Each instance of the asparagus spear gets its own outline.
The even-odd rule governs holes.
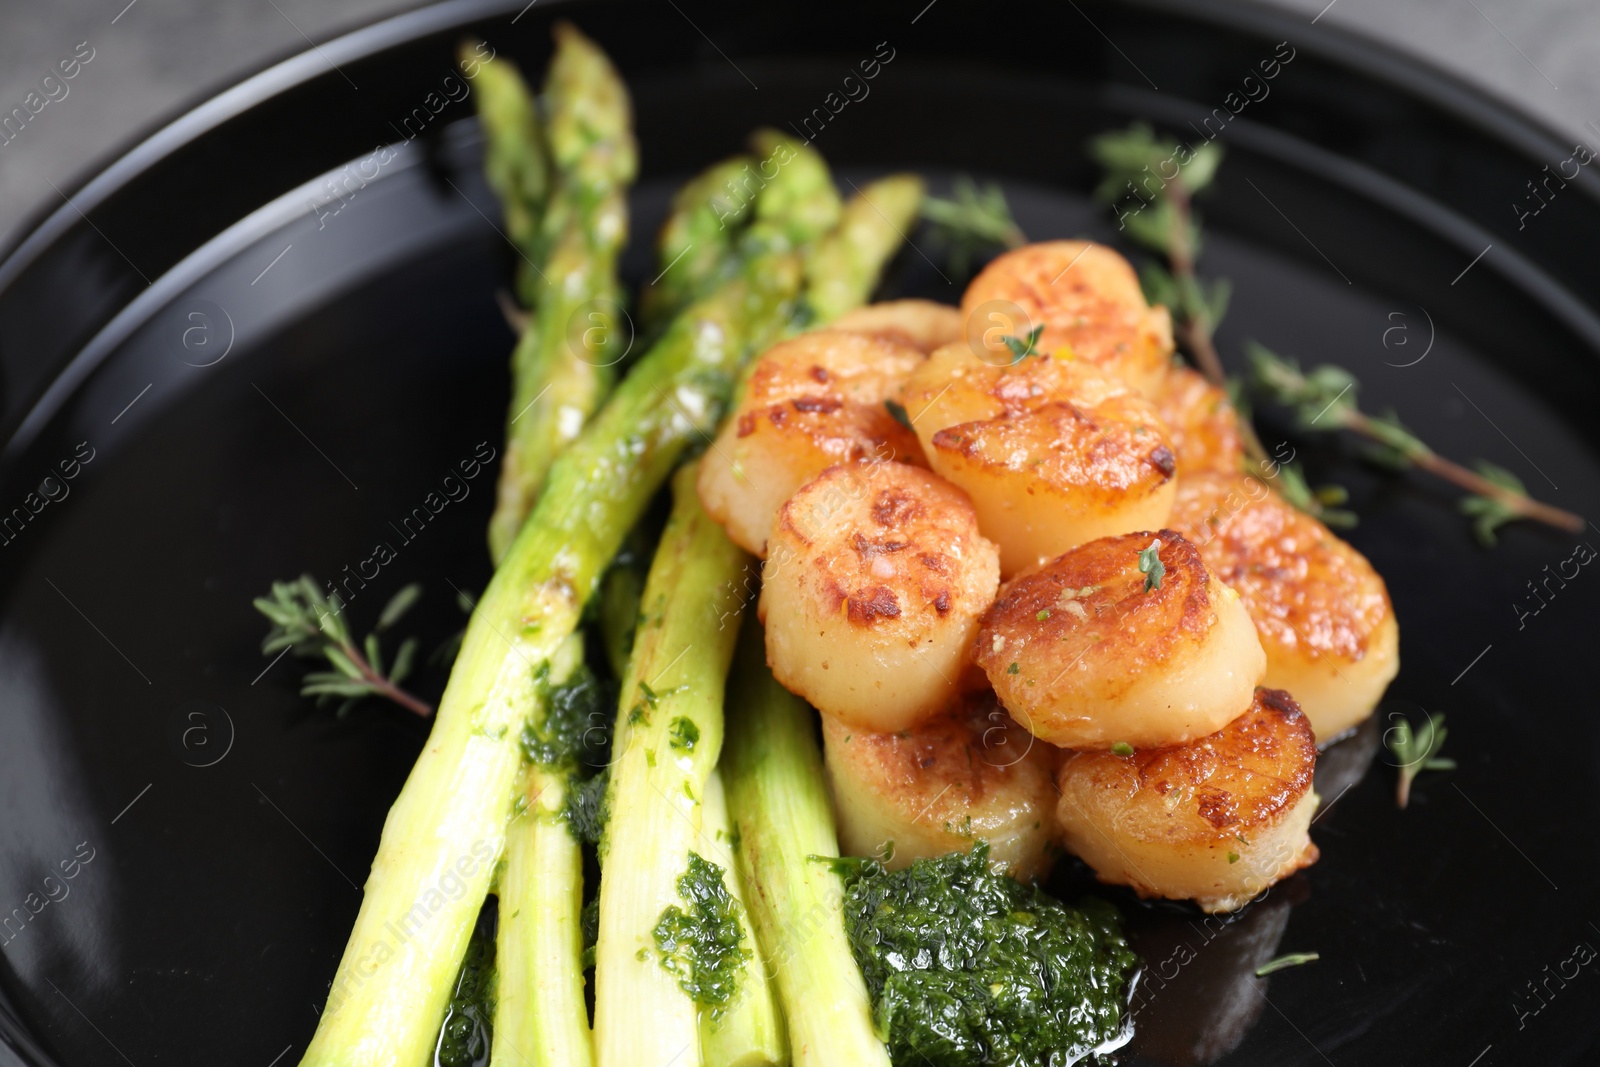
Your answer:
[[[556,24],[556,49],[547,78],[549,150],[556,174],[540,237],[545,250],[539,283],[532,286],[532,319],[513,356],[513,392],[495,510],[489,533],[491,554],[498,562],[533,505],[554,456],[574,438],[610,388],[627,341],[615,264],[627,235],[626,190],[637,170],[637,154],[631,129],[631,107],[625,85],[603,52],[568,23]]]
[[[788,1063],[787,1041],[776,992],[751,923],[743,882],[731,854],[736,839],[729,816],[721,772],[714,770],[707,781],[701,811],[700,837],[716,854],[717,861],[726,867],[726,885],[738,904],[744,943],[754,952],[732,1006],[720,1017],[703,1012],[700,1019],[701,1046],[705,1067],[771,1067]]]
[[[712,165],[684,185],[673,198],[669,215],[657,238],[658,261],[664,265],[661,275],[640,293],[640,314],[647,335],[667,323],[679,310],[736,267],[737,236],[749,218],[752,201],[732,195],[741,174],[755,162],[750,156],[739,155]]]
[[[759,129],[751,137],[751,147],[760,159],[755,174],[742,177],[734,195],[754,196],[755,221],[751,229],[773,235],[774,240],[787,240],[795,244],[804,243],[833,229],[840,219],[841,205],[831,174],[822,156],[808,145],[772,129]]]
[[[496,953],[498,978],[491,1056],[492,1067],[587,1067],[593,1058],[583,980],[581,918],[583,888],[581,846],[563,817],[567,793],[577,769],[576,749],[583,739],[573,733],[582,723],[550,724],[547,717],[546,730],[536,732],[541,757],[522,768],[499,881],[499,910]],[[582,660],[582,639],[575,634],[565,641],[550,669],[550,681],[566,684]]]
[[[544,714],[536,675],[570,635],[605,566],[687,447],[713,430],[742,361],[776,336],[791,319],[800,284],[800,259],[793,251],[773,249],[752,256],[738,276],[683,312],[551,469],[546,487],[475,608],[426,746],[389,815],[357,919],[316,1034],[301,1063],[309,1066],[424,1063],[476,914],[487,894],[521,760],[516,737],[523,723]]]
[[[825,322],[865,302],[877,282],[883,265],[904,240],[905,232],[915,223],[924,193],[924,182],[914,175],[900,173],[867,184],[846,204],[838,227],[822,240],[806,264],[807,298],[818,320]]]
[[[484,169],[487,181],[500,200],[507,235],[525,261],[518,268],[518,292],[524,306],[534,306],[539,278],[529,264],[542,264],[544,258],[541,240],[542,221],[551,182],[551,165],[533,93],[510,60],[480,59],[484,44],[470,40],[459,46],[459,61],[464,70],[478,69],[473,80],[478,95],[477,109],[486,140]]]
[[[660,961],[652,935],[665,909],[681,902],[676,885],[692,850],[714,861],[718,858],[701,838],[701,804],[722,744],[722,693],[738,627],[719,624],[729,609],[742,607],[743,590],[736,582],[748,558],[701,508],[695,485],[696,463],[682,467],[673,478],[674,507],[652,565],[642,601],[642,617],[620,698],[610,782],[610,819],[601,849],[602,871],[596,963],[595,1049],[598,1064],[636,1067],[700,1064],[698,1008]]]
[[[774,974],[787,1023],[790,1048],[796,1067],[831,1067],[838,1064],[890,1067],[888,1052],[875,1034],[868,992],[844,931],[841,881],[824,859],[839,853],[812,711],[775,681],[766,665],[761,628],[753,622],[745,628],[729,687],[727,736],[722,767],[737,840],[736,853],[758,939]]]

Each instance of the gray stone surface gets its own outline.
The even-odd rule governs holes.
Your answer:
[[[8,233],[43,205],[60,200],[56,190],[127,144],[132,136],[267,64],[345,29],[415,4],[393,0],[137,0],[125,7],[126,0],[0,0],[0,114],[8,114],[83,41],[94,55],[65,86],[66,95],[45,105],[14,139],[0,145],[0,234]],[[1338,0],[1275,0],[1278,5],[1322,21],[1371,36],[1475,82],[1575,138],[1600,142],[1600,4],[1587,0]]]

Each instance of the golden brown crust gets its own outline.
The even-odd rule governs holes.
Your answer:
[[[1026,333],[1031,325],[1044,325],[1037,347],[1050,355],[1062,350],[1122,378],[1143,392],[1152,392],[1164,374],[1173,349],[1170,319],[1165,308],[1148,307],[1133,269],[1121,255],[1104,246],[1082,241],[1054,241],[1023,246],[994,259],[970,284],[961,302],[970,340],[1002,354],[997,338],[989,337],[993,309],[1011,305],[1019,309],[1027,322],[1001,327],[1014,333]]]
[[[1327,653],[1350,661],[1362,659],[1376,630],[1393,612],[1385,584],[1367,560],[1316,519],[1292,507],[1258,481],[1244,476],[1203,473],[1182,479],[1170,523],[1197,544],[1202,557],[1218,577],[1239,592],[1266,646],[1309,656]]]
[[[1200,640],[1210,628],[1215,612],[1211,580],[1195,547],[1173,530],[1139,532],[1092,541],[1005,583],[981,622],[973,658],[990,677],[1007,706],[1015,709],[1049,697],[1060,679],[1063,664],[1089,661],[1089,669],[1104,678],[1099,690],[1108,697],[1139,682],[1146,671],[1160,670],[1178,645]],[[1159,587],[1145,592],[1146,576],[1138,570],[1139,555],[1157,540],[1165,574]]]
[[[803,441],[829,464],[881,458],[920,465],[924,463],[916,435],[893,418],[883,401],[897,392],[899,381],[922,361],[918,351],[882,338],[835,331],[815,331],[769,349],[753,369],[734,422],[735,438],[746,438],[765,429]]]
[[[1242,834],[1246,839],[1279,821],[1311,792],[1317,751],[1310,726],[1291,696],[1281,691],[1258,689],[1251,709],[1218,732],[1183,745],[1141,750],[1128,757],[1106,752],[1074,752],[1063,762],[1058,779],[1064,791],[1071,789],[1074,799],[1099,807],[1115,804],[1119,810],[1114,823],[1118,834],[1144,841],[1178,845],[1222,845]],[[1314,846],[1305,863],[1316,859]]]
[[[920,613],[944,617],[960,593],[951,577],[961,575],[963,558],[970,555],[976,526],[964,493],[928,473],[895,463],[832,467],[779,509],[779,528],[797,544],[816,551],[806,561],[835,611],[843,612],[850,623],[862,628]],[[842,509],[831,502],[858,494],[865,506]],[[892,576],[901,592],[884,584]]]
[[[1187,367],[1173,367],[1155,399],[1158,412],[1169,429],[1177,459],[1178,470],[1185,476],[1203,471],[1234,473],[1240,469],[1244,454],[1238,417],[1225,392],[1212,385],[1201,374]]]
[[[779,681],[826,713],[864,729],[901,730],[943,710],[966,683],[967,653],[981,613],[991,602],[998,584],[998,549],[980,534],[970,502],[960,490],[923,469],[891,462],[833,466],[805,485],[780,507],[769,545],[758,610],[765,624],[768,661]]]
[[[902,390],[903,403],[934,469],[969,492],[984,528],[1001,546],[1003,571],[1010,575],[1091,539],[1164,524],[1174,490],[1175,455],[1168,433],[1154,407],[1126,383],[1081,361],[1038,355],[998,364],[979,359],[963,344],[938,349],[908,377]]]

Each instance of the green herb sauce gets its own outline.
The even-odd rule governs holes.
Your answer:
[[[753,953],[744,943],[744,934],[739,919],[739,903],[728,893],[722,867],[690,851],[686,872],[677,879],[677,889],[689,908],[672,905],[664,910],[653,932],[662,967],[676,977],[682,992],[717,1017],[734,998],[741,972]]]
[[[436,1044],[435,1067],[485,1067],[489,1062],[495,1001],[495,944],[497,905],[492,897],[482,911],[472,934]]]
[[[614,717],[615,695],[612,687],[600,681],[586,665],[580,665],[563,685],[550,685],[547,680],[548,667],[535,678],[545,690],[543,723],[525,723],[519,738],[524,757],[537,765],[574,771],[599,767],[606,763]]]
[[[845,922],[851,946],[872,998],[876,1025],[896,1064],[927,1064],[933,1067],[1068,1065],[1123,1035],[1128,981],[1138,961],[1121,935],[1115,910],[1098,900],[1070,909],[1038,889],[989,870],[987,843],[980,842],[969,852],[919,860],[893,873],[872,859],[841,864],[846,881]]]

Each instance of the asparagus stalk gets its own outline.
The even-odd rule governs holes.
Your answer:
[[[745,628],[729,687],[727,736],[722,768],[734,823],[738,863],[757,936],[775,978],[787,1023],[790,1047],[795,1067],[831,1067],[838,1064],[890,1067],[888,1052],[875,1033],[869,996],[844,930],[842,884],[825,859],[839,853],[813,715],[805,703],[777,683],[766,666],[761,628],[753,623]]]
[[[752,175],[742,176],[735,195],[753,199],[755,218],[751,229],[771,240],[802,245],[834,229],[841,216],[841,203],[830,172],[822,156],[808,145],[773,129],[760,129],[751,135],[751,148],[761,159]]]
[[[701,811],[700,839],[715,852],[716,860],[725,867],[727,889],[739,903],[739,916],[745,942],[753,952],[734,1002],[721,1017],[702,1012],[699,1024],[704,1067],[779,1067],[789,1062],[786,1035],[774,988],[749,915],[747,896],[732,852],[736,840],[728,812],[721,772],[714,770],[707,781]]]
[[[750,156],[739,155],[710,166],[677,191],[657,240],[657,260],[664,265],[661,275],[640,293],[640,315],[647,335],[666,324],[677,312],[734,269],[737,262],[737,236],[748,221],[753,201],[735,195],[740,177],[756,162]]]
[[[544,256],[541,238],[543,217],[551,183],[551,165],[534,96],[514,64],[508,60],[480,59],[484,44],[470,40],[459,46],[459,63],[465,71],[476,69],[477,110],[486,141],[484,168],[487,181],[501,203],[507,235],[525,261],[518,267],[518,292],[524,306],[534,306],[539,278],[529,264],[542,264]]]
[[[743,359],[775,338],[792,318],[800,286],[800,261],[795,252],[773,248],[752,256],[739,275],[687,309],[612,395],[606,405],[550,469],[547,488],[505,555],[473,613],[427,744],[387,819],[362,904],[321,1021],[302,1063],[311,1066],[424,1063],[442,1017],[450,985],[503,847],[505,826],[521,761],[516,737],[524,721],[541,721],[544,709],[536,676],[572,632],[603,571],[687,447],[713,430]]]
[[[576,767],[572,752],[553,748],[554,760],[525,764],[519,781],[513,819],[507,829],[504,863],[500,872],[497,959],[498,982],[491,1053],[491,1067],[588,1067],[593,1058],[583,979],[581,917],[583,888],[581,847],[562,815]],[[583,656],[581,638],[574,634],[565,641],[551,670],[551,682],[565,683]]]
[[[876,285],[884,263],[899,246],[918,216],[924,193],[924,182],[915,175],[899,174],[874,181],[859,189],[846,205],[838,227],[821,241],[806,265],[807,298],[818,320],[826,322],[865,302]]]
[[[642,615],[620,701],[610,785],[610,819],[603,842],[596,968],[595,1044],[598,1064],[622,1067],[662,1067],[700,1064],[698,1008],[660,961],[652,934],[665,909],[682,902],[675,884],[692,850],[717,860],[701,838],[701,803],[722,746],[722,692],[738,628],[719,624],[730,607],[742,607],[743,591],[736,581],[748,558],[701,508],[695,486],[696,464],[687,464],[673,478],[674,507],[652,565],[642,601]]]
[[[627,235],[626,191],[637,171],[637,153],[631,129],[631,107],[625,85],[603,52],[568,23],[556,24],[556,49],[547,78],[549,150],[556,175],[541,227],[541,247],[547,250],[537,284],[522,287],[534,312],[513,356],[513,389],[496,508],[489,529],[491,556],[499,561],[530,510],[556,454],[572,440],[609,391],[628,341],[621,314],[617,260]]]

